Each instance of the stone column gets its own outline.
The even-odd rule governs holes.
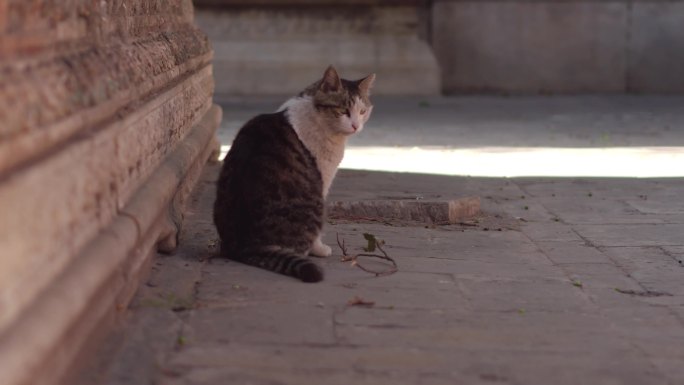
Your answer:
[[[212,53],[207,37],[193,25],[192,0],[0,0],[0,383],[6,385],[59,383],[88,345],[88,340],[102,331],[125,308],[158,245],[165,250],[172,250],[182,217],[183,204],[204,163],[217,151],[215,132],[222,115],[219,108],[211,105],[214,86],[211,63]]]

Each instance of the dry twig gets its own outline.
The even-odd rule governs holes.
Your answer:
[[[348,300],[347,305],[350,306],[358,306],[371,307],[375,305],[374,301],[365,300],[358,296],[354,296],[352,299]]]
[[[398,267],[396,261],[387,254],[381,246],[381,242],[377,242],[375,245],[377,249],[381,251],[383,255],[368,253],[361,253],[350,256],[347,251],[344,240],[340,241],[339,233],[337,233],[337,243],[341,250],[343,255],[341,259],[342,262],[351,262],[351,266],[356,266],[362,270],[375,275],[376,277],[381,276],[390,275],[398,271]],[[359,257],[369,257],[381,259],[388,261],[392,264],[389,270],[381,271],[377,271],[363,266],[358,260]]]
[[[459,222],[456,224],[463,226],[473,227],[477,227],[478,225],[478,223],[468,222]]]

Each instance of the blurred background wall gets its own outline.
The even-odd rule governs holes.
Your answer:
[[[427,39],[429,14],[424,1],[323,0],[319,1],[276,1],[197,0],[196,23],[208,34],[215,51],[216,90],[218,95],[286,95],[297,92],[317,79],[328,65],[334,64],[345,78],[355,79],[376,72],[379,76],[374,92],[378,94],[438,94],[440,90],[439,66]]]
[[[326,65],[335,63],[347,77],[359,77],[370,72],[378,72],[377,94],[543,93],[683,93],[684,86],[684,1],[670,0],[342,0],[194,0],[198,8],[197,22],[208,34],[215,47],[217,92],[221,95],[247,95],[290,94],[313,80]]]

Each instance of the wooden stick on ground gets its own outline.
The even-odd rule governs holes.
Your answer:
[[[390,275],[398,271],[398,267],[396,261],[387,254],[381,246],[379,241],[376,243],[376,247],[381,251],[383,255],[368,253],[361,253],[350,256],[347,251],[344,240],[340,241],[339,233],[337,233],[337,242],[342,252],[343,256],[341,259],[342,262],[351,262],[352,266],[356,266],[362,270],[375,275],[376,277],[381,276]],[[358,259],[360,257],[369,257],[381,259],[389,261],[392,265],[389,270],[381,271],[377,271],[366,267],[361,264]]]

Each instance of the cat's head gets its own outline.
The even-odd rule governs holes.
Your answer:
[[[328,66],[322,78],[306,89],[303,94],[310,96],[316,110],[321,115],[327,126],[335,132],[346,135],[350,135],[360,132],[369,118],[373,108],[370,99],[370,91],[375,79],[375,73],[362,79],[354,81],[341,79],[333,66]]]

